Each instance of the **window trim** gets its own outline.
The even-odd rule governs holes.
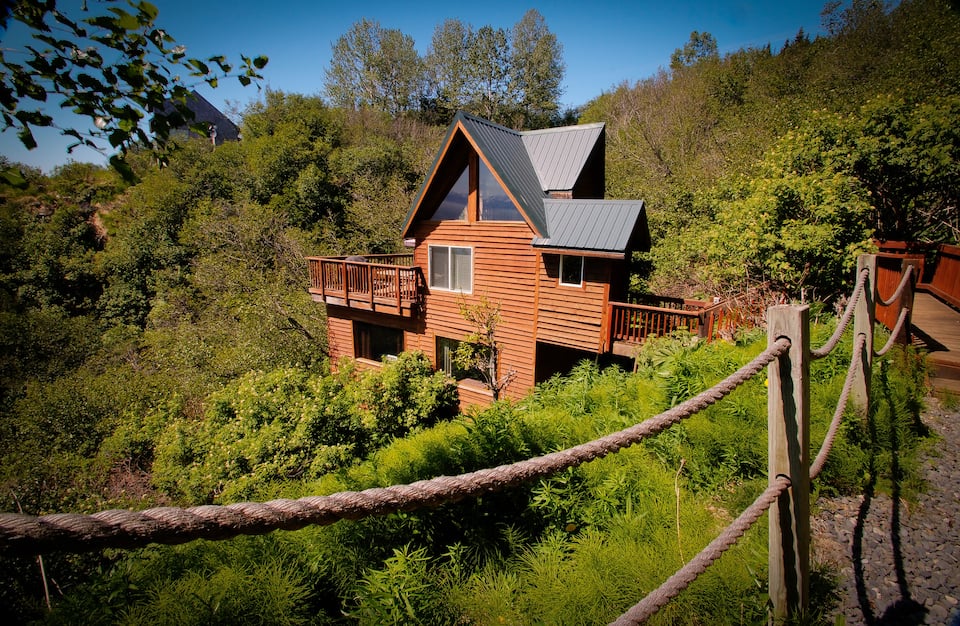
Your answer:
[[[428,274],[427,278],[428,286],[431,290],[435,290],[455,293],[472,294],[474,279],[473,273],[474,248],[471,246],[464,246],[448,244],[428,244]],[[447,259],[447,276],[452,280],[453,274],[452,267],[454,255],[450,253],[453,249],[465,250],[469,250],[470,264],[470,288],[467,290],[441,286],[433,284],[433,279],[434,275],[433,270],[433,248],[446,248],[448,252]]]
[[[572,255],[560,254],[558,279],[559,285],[569,287],[583,287],[584,281],[585,257],[580,255]],[[580,266],[579,275],[580,279],[578,283],[564,282],[564,260],[568,258],[571,259],[579,259]]]

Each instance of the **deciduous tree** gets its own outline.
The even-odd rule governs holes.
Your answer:
[[[423,63],[414,47],[414,40],[397,29],[385,29],[376,21],[363,18],[333,44],[330,65],[326,72],[326,94],[336,106],[354,110],[370,107],[393,114],[411,110],[418,106],[423,89],[424,79]]]

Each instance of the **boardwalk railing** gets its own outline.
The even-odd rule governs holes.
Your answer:
[[[314,298],[328,303],[402,314],[417,310],[423,302],[424,293],[422,277],[419,268],[412,267],[413,254],[399,255],[370,255],[362,257],[307,257],[310,279],[309,291]]]
[[[17,514],[0,514],[0,553],[34,554],[56,550],[85,551],[111,547],[127,548],[156,543],[176,544],[199,538],[222,539],[244,534],[262,534],[278,529],[294,530],[312,524],[321,525],[443,504],[510,488],[605,456],[650,437],[719,401],[740,385],[766,369],[768,378],[769,487],[696,557],[616,620],[616,624],[637,624],[646,620],[685,588],[731,546],[769,509],[769,591],[773,620],[798,619],[808,611],[810,551],[809,486],[825,463],[851,393],[862,412],[868,410],[877,265],[877,257],[863,254],[858,263],[856,286],[833,336],[819,349],[809,348],[809,307],[780,305],[767,310],[768,346],[759,356],[710,389],[658,415],[623,430],[568,449],[511,464],[455,476],[443,476],[410,484],[297,499],[186,508],[161,507],[142,511],[110,510],[91,515],[57,514],[36,517]],[[854,347],[845,382],[829,430],[813,463],[809,456],[809,362],[827,355],[837,346],[850,322],[854,321]],[[888,303],[898,300],[900,312],[890,340],[876,355],[884,354],[901,335],[912,303],[912,266],[908,266]]]
[[[942,244],[938,247],[935,267],[929,283],[923,283],[917,287],[929,291],[955,307],[960,309],[960,246]]]

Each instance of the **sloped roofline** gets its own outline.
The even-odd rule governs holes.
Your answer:
[[[481,158],[518,208],[521,215],[537,236],[546,234],[546,219],[543,208],[544,193],[533,165],[523,143],[522,133],[461,111],[456,114],[450,125],[435,159],[404,220],[402,236],[407,238],[427,192],[434,181],[440,166],[447,154],[457,133],[461,133]]]
[[[597,255],[622,257],[634,247],[647,248],[649,244],[645,206],[643,200],[557,199],[547,197],[546,181],[542,178],[533,159],[543,160],[560,150],[569,152],[565,166],[567,179],[576,178],[569,170],[583,167],[604,127],[603,123],[519,132],[460,111],[450,125],[431,167],[404,220],[402,236],[408,238],[428,192],[459,133],[483,161],[517,207],[521,215],[534,234],[530,244],[536,248],[557,252],[567,250]],[[541,144],[534,158],[529,151],[541,136],[547,138],[549,145]],[[577,132],[581,137],[570,137]]]

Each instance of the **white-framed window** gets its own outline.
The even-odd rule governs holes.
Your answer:
[[[430,245],[428,248],[429,252],[429,284],[430,288],[470,293],[472,292],[472,248],[451,246]]]
[[[569,286],[581,287],[583,283],[583,277],[584,257],[580,256],[566,255],[560,255],[560,285]]]

